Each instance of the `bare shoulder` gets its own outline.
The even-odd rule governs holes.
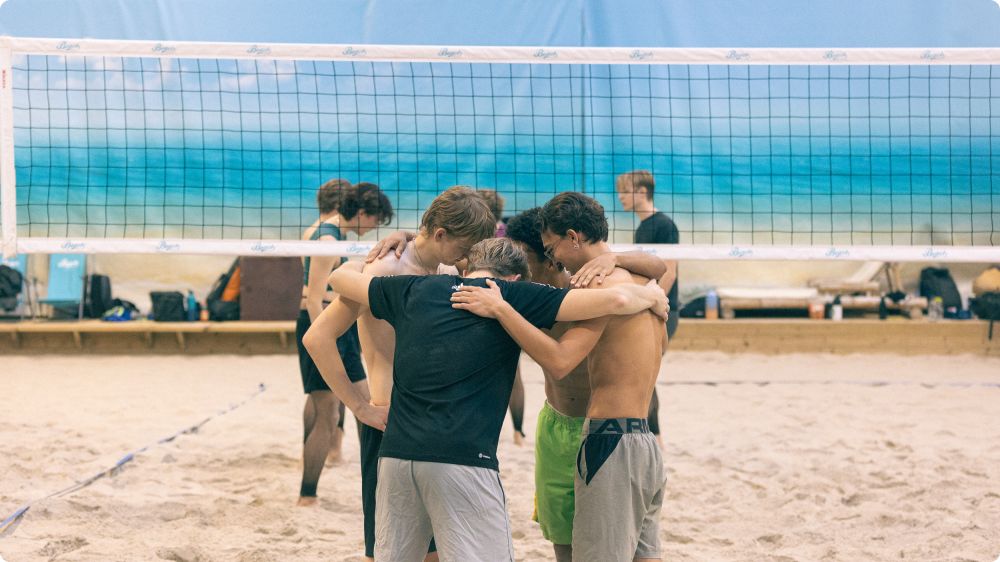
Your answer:
[[[404,273],[401,260],[392,253],[388,256],[365,265],[363,272],[376,276],[383,276],[398,275]]]
[[[591,281],[587,288],[593,289],[610,288],[618,285],[633,284],[644,285],[648,283],[649,279],[629,272],[621,268],[616,268],[611,274],[604,278],[604,282],[599,284],[596,279]]]

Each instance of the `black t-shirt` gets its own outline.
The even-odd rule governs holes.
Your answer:
[[[512,389],[520,348],[496,320],[479,317],[466,311],[452,308],[450,298],[456,286],[462,283],[485,287],[485,279],[469,279],[448,275],[379,277],[373,279],[369,288],[370,309],[374,317],[387,320],[395,329],[396,340],[390,413],[379,456],[411,460],[437,462],[498,469],[496,447]],[[505,300],[530,322],[540,328],[551,328],[567,290],[529,282],[508,282],[497,280]]]
[[[634,240],[635,244],[679,244],[679,232],[675,223],[662,212],[657,212],[642,221],[636,230]],[[668,296],[672,309],[679,311],[679,304],[677,300],[678,290],[678,284],[676,278],[670,290]]]

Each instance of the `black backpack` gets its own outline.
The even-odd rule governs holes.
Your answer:
[[[206,303],[209,315],[209,319],[213,321],[234,321],[240,319],[240,309],[239,300],[233,301],[223,301],[222,297],[226,287],[240,263],[239,258],[237,258],[227,272],[221,275],[213,285],[211,290],[207,296]]]
[[[17,297],[20,293],[22,288],[23,277],[21,273],[14,269],[8,266],[0,264],[0,308],[6,310],[13,309],[17,303]]]
[[[944,311],[962,310],[962,299],[956,285],[947,268],[928,267],[921,270],[919,289],[920,295],[926,298],[930,303],[936,297],[941,297]]]
[[[112,295],[110,280],[108,276],[97,274],[91,274],[88,280],[84,311],[85,316],[92,318],[101,318],[104,313],[114,306]]]
[[[974,299],[970,299],[970,309],[978,318],[990,321],[989,330],[989,339],[992,340],[994,322],[1000,320],[1000,292],[994,291],[989,291],[975,297]]]

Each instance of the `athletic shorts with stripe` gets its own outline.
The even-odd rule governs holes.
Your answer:
[[[660,558],[659,521],[665,485],[665,474],[660,449],[654,437],[649,431],[647,420],[634,418],[588,419],[584,425],[584,438],[578,453],[575,487],[575,511],[573,525],[573,562],[628,562],[636,558]]]

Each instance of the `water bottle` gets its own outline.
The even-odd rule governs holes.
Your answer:
[[[719,300],[717,292],[713,289],[706,294],[705,301],[705,319],[710,320],[718,320],[718,312]]]
[[[189,290],[187,296],[187,304],[186,317],[187,321],[197,321],[199,317],[198,302],[191,290]]]
[[[834,321],[841,321],[843,318],[843,309],[841,299],[839,295],[834,298],[831,306],[830,313],[830,319]]]
[[[937,321],[942,319],[944,314],[943,299],[939,296],[935,296],[928,305],[928,320],[933,321]]]

